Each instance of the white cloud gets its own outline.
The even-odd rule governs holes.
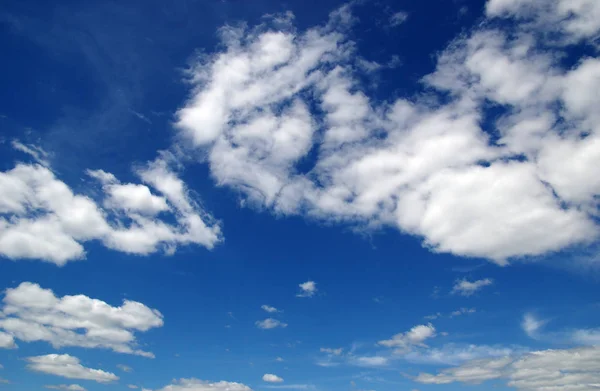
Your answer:
[[[281,357],[277,357],[275,360],[275,361],[280,362],[284,362],[285,360]]]
[[[316,286],[316,282],[312,281],[308,281],[300,284],[299,285],[301,291],[295,296],[300,297],[311,297],[315,295],[318,290]]]
[[[320,348],[320,352],[325,353],[332,354],[330,355],[340,356],[343,352],[343,348]]]
[[[171,254],[178,245],[197,244],[212,248],[220,239],[220,227],[196,205],[191,200],[184,184],[168,167],[169,154],[164,154],[137,172],[143,181],[153,187],[160,195],[152,194],[150,187],[142,184],[121,184],[112,174],[99,170],[87,172],[102,183],[105,194],[104,209],[100,208],[95,201],[84,195],[76,194],[48,168],[40,165],[19,164],[11,170],[0,173],[0,191],[3,195],[0,205],[0,255],[12,259],[38,259],[60,265],[86,257],[83,242],[97,239],[109,248],[129,253],[144,255],[162,249]],[[170,224],[164,223],[162,214],[168,214],[176,223]]]
[[[117,364],[117,368],[118,368],[123,371],[128,373],[133,372],[133,369],[130,367],[126,365],[122,364]]]
[[[525,348],[519,347],[491,346],[487,345],[461,344],[452,344],[446,344],[438,348],[414,349],[403,356],[406,361],[414,363],[440,365],[459,365],[465,362],[478,359],[497,358],[524,352]]]
[[[46,385],[45,388],[63,391],[85,391],[87,390],[83,387],[77,384],[73,384],[69,385],[62,384],[60,385]]]
[[[600,347],[588,347],[571,349],[538,351],[525,354],[519,357],[508,357],[471,361],[460,366],[444,370],[436,375],[421,373],[414,380],[426,384],[448,384],[456,382],[479,384],[489,380],[500,379],[506,379],[508,386],[527,391],[558,391],[567,390],[584,391],[596,389],[600,381],[600,374],[597,370],[600,366]]]
[[[543,320],[538,320],[532,313],[525,314],[521,325],[523,329],[528,336],[532,338],[537,338],[538,332],[544,325],[547,322]]]
[[[306,390],[315,389],[315,386],[310,384],[288,384],[286,385],[267,385],[263,386],[264,388],[273,389],[283,389],[302,390]]]
[[[360,66],[345,32],[352,20],[347,7],[331,19],[345,21],[340,28],[333,22],[301,32],[296,31],[287,17],[284,28],[265,24],[252,29],[222,28],[223,49],[190,68],[190,78],[194,86],[192,96],[177,113],[177,124],[182,136],[207,153],[207,162],[218,185],[231,187],[243,195],[248,204],[267,208],[278,214],[298,214],[327,221],[346,222],[366,229],[389,226],[421,238],[430,250],[470,257],[483,257],[503,266],[513,259],[536,256],[598,240],[599,228],[595,219],[600,182],[593,168],[600,165],[600,136],[595,105],[586,101],[587,97],[595,101],[597,63],[591,58],[568,70],[556,60],[565,54],[562,45],[543,45],[548,35],[528,33],[543,31],[521,16],[521,7],[533,2],[500,0],[488,2],[488,17],[516,18],[516,23],[492,24],[482,23],[469,34],[459,37],[440,55],[435,71],[422,80],[427,87],[450,96],[444,104],[419,96],[387,102],[375,101],[365,94],[356,73]],[[556,19],[553,26],[583,40],[598,33],[594,0],[559,0],[550,12],[573,17]],[[498,122],[482,127],[489,106],[502,107]],[[313,166],[299,171],[298,163],[310,160]],[[490,134],[500,134],[500,140],[491,139]]]
[[[398,26],[403,23],[408,19],[408,13],[403,11],[400,11],[395,13],[391,16],[389,20],[390,26],[394,27]]]
[[[454,311],[448,316],[451,318],[467,314],[471,314],[476,312],[476,309],[474,308],[464,308],[464,307]]]
[[[280,311],[276,308],[268,305],[262,305],[261,308],[262,309],[267,312],[270,313],[275,313]]]
[[[131,385],[126,386],[130,389],[138,389],[139,387],[135,385],[129,384]]]
[[[241,383],[223,381],[215,382],[210,382],[192,378],[188,379],[184,379],[174,380],[172,384],[166,386],[156,391],[252,391],[251,388]]]
[[[430,324],[427,325],[419,325],[415,326],[406,332],[397,334],[388,340],[382,340],[378,342],[378,345],[384,346],[390,348],[394,348],[395,353],[406,353],[414,347],[428,347],[424,342],[425,341],[436,336],[436,330],[434,326]]]
[[[356,357],[350,357],[348,362],[352,365],[367,367],[383,367],[388,365],[389,361],[387,357],[379,356],[360,356]]]
[[[470,296],[485,287],[493,284],[493,280],[488,278],[474,281],[469,281],[466,279],[457,280],[452,290],[452,294],[458,294],[464,296]]]
[[[26,359],[28,363],[27,368],[33,371],[45,373],[71,379],[75,379],[92,380],[101,383],[106,383],[118,380],[120,378],[112,373],[97,369],[88,368],[81,365],[78,358],[65,354],[60,355],[54,354],[49,355],[30,357]]]
[[[526,313],[523,318],[521,325],[524,332],[531,338],[552,343],[561,344],[592,346],[600,346],[600,328],[592,329],[577,329],[577,328],[560,331],[544,331],[543,328],[549,321],[539,319],[531,313]]]
[[[71,346],[111,349],[116,352],[152,357],[152,353],[137,349],[134,331],[144,331],[164,325],[161,313],[136,301],[124,300],[121,307],[114,307],[100,300],[81,295],[57,297],[52,290],[42,288],[35,283],[25,282],[16,287],[7,289],[4,299],[0,319],[0,329],[17,339],[27,342],[46,341],[56,348]]]
[[[9,349],[13,349],[17,348],[17,346],[12,335],[8,334],[4,332],[0,331],[0,348]]]
[[[14,149],[22,152],[29,155],[38,163],[44,166],[49,166],[48,157],[48,153],[38,146],[30,144],[28,145],[22,143],[17,140],[12,140],[11,144]]]
[[[261,321],[258,321],[255,323],[257,327],[261,329],[265,329],[284,328],[288,326],[287,324],[280,321],[276,319],[270,318],[268,318]]]
[[[282,378],[276,375],[272,374],[264,374],[262,378],[263,381],[271,383],[279,383],[284,381]]]

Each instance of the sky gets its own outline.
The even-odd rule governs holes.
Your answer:
[[[510,390],[531,391],[597,391],[600,383],[600,174],[600,2],[593,0],[498,0],[348,1],[197,0],[54,1],[4,0],[0,10],[0,390],[268,391],[272,390],[357,391]]]

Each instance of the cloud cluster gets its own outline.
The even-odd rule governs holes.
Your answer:
[[[120,353],[133,354],[153,358],[153,353],[138,349],[134,332],[139,331],[143,332],[164,325],[161,313],[138,302],[126,300],[118,307],[114,307],[100,300],[81,295],[57,297],[51,290],[42,288],[35,283],[25,282],[14,288],[7,289],[0,314],[0,329],[12,338],[27,342],[46,341],[56,348],[72,346],[109,349]]]
[[[547,350],[532,352],[519,357],[506,357],[493,359],[475,360],[456,367],[445,370],[436,375],[421,373],[414,380],[426,384],[447,384],[458,382],[476,384],[495,379],[508,379],[508,386],[527,391],[560,391],[565,390],[584,391],[596,389],[600,383],[600,374],[597,370],[600,366],[600,347],[587,347],[561,350]]]
[[[423,342],[436,336],[436,329],[431,323],[426,325],[419,325],[415,326],[406,332],[394,335],[391,339],[378,341],[378,345],[384,346],[389,348],[393,348],[395,353],[405,353],[409,351],[414,347],[427,347],[427,345]]]
[[[11,170],[0,172],[0,193],[4,195],[0,201],[0,255],[12,259],[38,259],[60,265],[86,257],[83,242],[99,239],[106,247],[127,253],[145,255],[161,249],[168,253],[173,253],[178,245],[197,244],[212,248],[220,239],[220,227],[192,201],[185,185],[170,168],[166,154],[137,171],[144,184],[120,183],[113,175],[100,170],[87,172],[101,183],[104,194],[103,208],[88,196],[76,194],[47,167],[37,164],[19,164]],[[170,218],[175,224],[166,223]]]
[[[102,383],[107,383],[118,380],[120,378],[112,373],[97,369],[94,369],[83,366],[78,358],[65,354],[60,355],[56,354],[49,354],[49,355],[30,357],[26,359],[28,363],[27,366],[30,370],[63,377],[70,379],[77,379],[90,380]]]
[[[216,184],[238,190],[250,204],[267,208],[278,214],[298,214],[319,219],[348,222],[363,227],[389,226],[423,238],[423,244],[432,250],[470,257],[483,257],[502,265],[514,258],[536,256],[596,241],[600,230],[597,223],[600,182],[594,168],[600,165],[600,138],[598,104],[600,60],[585,57],[568,69],[560,61],[575,40],[585,45],[600,27],[594,16],[600,6],[593,0],[559,0],[546,7],[543,2],[494,0],[487,3],[488,19],[510,18],[510,23],[496,24],[486,21],[468,34],[455,40],[439,57],[436,70],[421,81],[438,99],[421,95],[384,102],[373,100],[362,91],[355,62],[360,60],[344,32],[353,21],[347,6],[333,13],[328,24],[299,33],[287,17],[251,29],[227,27],[221,31],[224,50],[199,61],[189,72],[194,87],[191,97],[177,113],[177,126],[183,136],[204,152]],[[535,22],[533,8],[543,9],[543,21],[553,20],[569,40],[560,40],[540,51],[548,34],[537,34],[545,24]],[[499,114],[494,122],[488,119],[490,106]]]

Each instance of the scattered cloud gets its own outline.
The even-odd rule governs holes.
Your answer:
[[[409,16],[407,12],[402,11],[398,11],[391,16],[389,20],[390,27],[394,27],[398,26],[402,24],[407,20]]]
[[[300,284],[299,285],[301,291],[295,296],[300,297],[311,297],[315,295],[318,290],[316,286],[316,282],[312,281],[308,281]]]
[[[463,307],[459,309],[451,312],[452,313],[446,314],[446,315],[439,312],[423,317],[427,320],[433,320],[444,317],[452,318],[463,315],[469,314],[476,313],[476,308],[467,308]]]
[[[414,347],[428,347],[424,342],[425,341],[436,336],[436,328],[431,324],[426,325],[419,325],[415,326],[406,332],[397,334],[388,340],[382,340],[378,342],[378,345],[384,346],[389,348],[393,348],[395,352],[400,354],[405,353]]]
[[[136,172],[145,184],[122,184],[112,174],[99,170],[88,170],[88,174],[100,182],[105,194],[103,209],[88,196],[76,194],[47,167],[35,164],[19,164],[11,170],[0,173],[0,193],[4,194],[0,202],[0,255],[14,260],[23,259],[38,259],[61,266],[68,262],[85,258],[84,241],[99,240],[108,248],[132,254],[147,255],[161,249],[171,255],[179,245],[196,244],[211,248],[220,241],[220,228],[189,196],[186,186],[169,167],[170,154],[165,153]],[[162,220],[169,215],[176,224],[169,224]],[[151,186],[158,195],[154,194],[147,184]]]
[[[258,328],[263,329],[265,329],[284,328],[288,326],[287,324],[280,321],[276,319],[270,318],[268,318],[261,321],[258,321],[255,323]]]
[[[49,167],[48,157],[49,159],[49,154],[40,147],[32,144],[27,145],[22,143],[17,140],[12,140],[11,144],[14,149],[29,155],[38,163],[44,166]]]
[[[268,385],[262,386],[262,387],[270,389],[282,389],[301,390],[312,390],[317,388],[313,385],[309,384],[288,384],[286,385]]]
[[[343,348],[320,348],[320,352],[325,353],[332,354],[330,355],[340,356],[343,352]]]
[[[101,370],[88,368],[81,365],[78,358],[65,354],[60,355],[56,354],[49,354],[49,355],[30,357],[26,358],[27,363],[27,368],[33,371],[59,376],[70,379],[77,379],[90,380],[102,383],[108,383],[120,379],[115,374]]]
[[[117,368],[118,368],[124,372],[130,373],[133,372],[133,368],[130,367],[126,365],[122,364],[117,364]]]
[[[280,362],[284,362],[285,360],[281,357],[276,357],[275,361]]]
[[[271,383],[280,383],[284,381],[282,378],[276,375],[272,374],[264,374],[262,378],[263,381]]]
[[[352,365],[364,367],[383,367],[388,365],[389,361],[388,357],[378,356],[350,356],[349,359],[349,363]]]
[[[488,278],[479,280],[473,281],[469,281],[466,279],[457,280],[451,292],[453,294],[458,294],[462,296],[470,296],[487,286],[493,285],[493,280]]]
[[[163,315],[158,311],[150,308],[139,302],[124,300],[122,306],[114,307],[100,300],[81,295],[57,297],[51,289],[43,289],[39,285],[29,282],[23,282],[18,287],[6,289],[0,314],[0,328],[10,336],[25,342],[46,341],[56,348],[71,346],[90,348],[105,348],[121,353],[133,354],[148,357],[153,357],[152,353],[137,349],[134,331],[143,332],[163,325]]]
[[[426,384],[448,384],[456,382],[475,384],[479,384],[490,380],[505,379],[508,386],[521,390],[532,391],[590,390],[595,389],[600,382],[600,374],[597,370],[600,365],[600,347],[586,347],[569,349],[536,351],[515,357],[510,356],[506,357],[470,361],[460,366],[447,369],[436,375],[421,373],[413,380]]]
[[[127,386],[129,389],[138,389],[139,387],[135,385],[131,385],[131,384]]]
[[[77,384],[73,384],[69,385],[62,384],[60,385],[46,385],[45,388],[63,391],[87,391],[85,388]]]
[[[191,378],[189,379],[183,379],[175,380],[169,385],[155,391],[252,391],[251,388],[241,383],[222,381],[216,382],[212,382]]]
[[[262,309],[267,312],[270,313],[275,313],[280,312],[277,308],[267,305],[262,305],[261,308]]]

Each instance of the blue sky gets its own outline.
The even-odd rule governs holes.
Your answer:
[[[270,390],[361,391],[485,389],[539,391],[596,389],[600,381],[600,290],[598,286],[600,123],[599,3],[593,0],[286,1],[33,1],[4,1],[0,8],[0,250],[0,390],[266,391]]]

